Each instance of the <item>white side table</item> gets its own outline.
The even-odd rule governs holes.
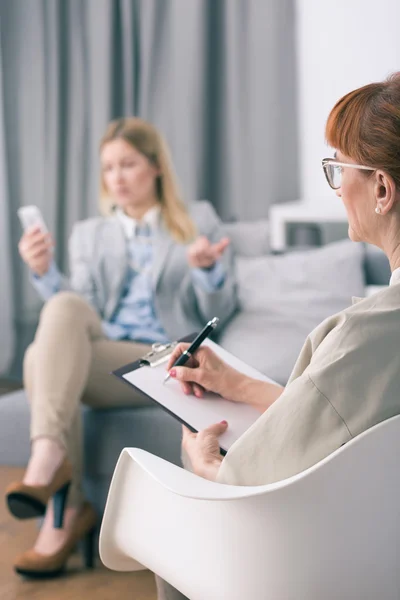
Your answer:
[[[333,198],[329,197],[316,200],[301,200],[289,203],[275,204],[271,206],[269,211],[270,233],[270,244],[273,251],[280,252],[284,251],[288,245],[287,235],[288,229],[287,225],[304,224],[308,224],[319,225],[327,223],[347,223],[347,216],[342,201],[338,198]]]

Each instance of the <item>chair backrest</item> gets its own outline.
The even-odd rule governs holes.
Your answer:
[[[266,486],[250,499],[242,518],[246,521],[247,538],[240,566],[248,573],[241,592],[246,591],[248,598],[260,598],[260,590],[269,590],[265,596],[278,600],[336,600],[340,598],[344,600],[394,600],[400,597],[399,549],[400,545],[400,416],[396,416],[371,428],[310,469],[275,486]],[[234,560],[229,566],[229,573],[239,568],[239,561]],[[240,583],[228,591],[236,594]],[[239,598],[240,594],[225,597]]]
[[[400,491],[398,458],[400,451],[400,416],[396,416],[368,430],[305,472],[271,485],[250,487],[220,486],[200,479],[154,457],[160,475],[156,475],[150,461],[144,469],[127,451],[120,459],[112,485],[102,533],[103,558],[109,567],[132,571],[137,561],[160,575],[192,600],[265,600],[398,600],[400,593],[399,547],[400,541]]]

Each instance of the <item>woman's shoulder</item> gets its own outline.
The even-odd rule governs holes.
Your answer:
[[[311,333],[309,337],[313,350],[322,349],[315,356],[321,357],[325,355],[330,361],[336,352],[340,355],[359,353],[361,348],[374,349],[381,342],[384,348],[393,345],[400,347],[400,328],[398,324],[400,320],[400,285],[394,285],[387,288],[367,298],[354,298],[351,306],[325,320]]]
[[[205,200],[197,201],[193,203],[188,206],[188,211],[191,217],[198,227],[202,226],[206,226],[211,223],[215,224],[221,222],[214,208],[211,203]]]
[[[203,235],[212,239],[215,235],[220,236],[219,232],[221,225],[221,221],[214,208],[208,201],[202,200],[204,201],[198,201],[189,206],[188,209],[190,217],[195,225],[197,230],[200,235]]]
[[[400,317],[400,284],[389,285],[365,298],[354,298],[352,306],[344,311],[348,315],[350,323],[357,329],[362,321],[371,321],[378,319],[382,326]],[[395,329],[400,333],[400,328]]]
[[[400,347],[400,328],[396,325],[400,319],[400,285],[389,287],[367,298],[353,298],[352,303],[346,308],[326,318],[309,334],[303,347],[309,360],[313,355],[313,360],[320,359],[324,362],[331,359],[333,354],[337,351],[345,354],[379,339],[384,339],[388,336],[395,337]]]
[[[74,224],[73,230],[73,234],[78,235],[85,235],[96,234],[100,231],[106,230],[110,227],[113,227],[117,225],[117,220],[115,216],[96,216],[79,221]]]

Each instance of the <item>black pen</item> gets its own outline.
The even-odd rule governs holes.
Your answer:
[[[213,319],[209,321],[203,329],[196,337],[187,350],[184,351],[178,358],[173,365],[173,367],[185,365],[189,359],[199,347],[202,343],[218,325],[219,321],[218,317],[214,317]],[[168,373],[163,382],[163,383],[167,382],[171,375]]]

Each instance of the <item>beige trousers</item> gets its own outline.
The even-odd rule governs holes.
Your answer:
[[[82,428],[80,402],[96,408],[145,405],[150,403],[109,372],[135,360],[148,351],[149,345],[125,341],[110,341],[104,337],[99,316],[85,300],[72,292],[60,292],[51,298],[44,306],[34,341],[27,349],[24,360],[24,383],[31,406],[31,440],[43,437],[53,438],[64,448],[73,465],[74,475],[69,495],[69,504],[77,506],[83,499],[81,486],[82,468]]]

